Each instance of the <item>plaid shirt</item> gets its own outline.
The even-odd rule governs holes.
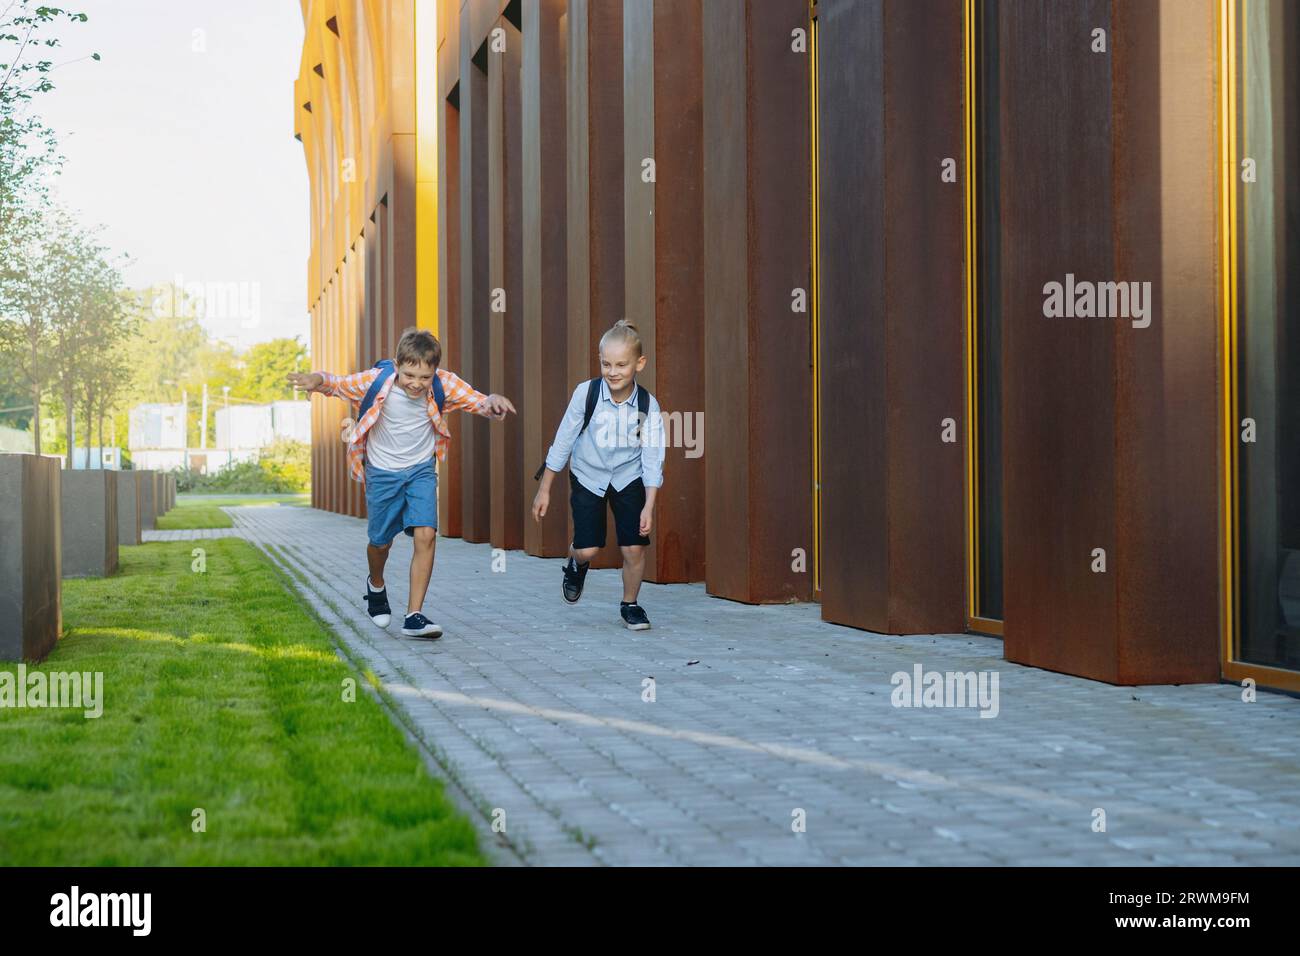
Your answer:
[[[366,441],[368,432],[378,419],[387,396],[397,377],[395,373],[382,388],[366,415],[354,427],[347,449],[347,457],[350,475],[353,480],[364,483]],[[358,409],[368,389],[380,373],[378,369],[371,368],[364,371],[342,376],[320,371],[323,381],[319,392],[328,396],[346,399]],[[483,405],[487,397],[450,371],[438,369],[436,374],[440,377],[445,395],[445,412],[464,410],[490,417]],[[435,431],[435,450],[438,460],[444,459],[450,442],[451,433],[430,389],[427,399],[429,416]]]

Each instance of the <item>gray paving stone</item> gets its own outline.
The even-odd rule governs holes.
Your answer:
[[[232,528],[216,528],[214,529],[167,529],[163,530],[149,529],[141,531],[141,538],[143,542],[162,542],[216,539],[238,537],[242,536],[239,530]]]
[[[542,865],[1183,865],[1300,864],[1300,700],[1269,694],[1246,706],[1232,685],[1119,688],[1007,663],[996,640],[963,635],[883,636],[828,625],[811,605],[750,607],[709,597],[700,585],[646,585],[642,597],[655,629],[635,635],[617,626],[618,573],[593,570],[583,602],[570,608],[558,600],[558,562],[510,552],[505,574],[490,573],[490,547],[442,538],[425,611],[447,629],[442,641],[410,641],[373,627],[353,593],[365,574],[364,521],[304,508],[231,508],[235,529],[302,577],[302,592],[356,659],[376,672],[403,717],[478,807],[505,807],[510,840],[526,863]],[[940,670],[996,669],[1000,676],[1000,715],[991,721],[970,710],[911,710],[891,706],[889,675],[917,664]],[[390,601],[405,605],[410,543],[399,536],[390,559]],[[790,826],[793,807],[807,811],[808,832],[795,836]],[[1092,808],[1107,810],[1108,832],[1091,832]],[[641,679],[655,676],[657,701],[641,701]]]

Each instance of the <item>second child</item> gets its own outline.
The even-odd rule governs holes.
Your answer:
[[[607,509],[613,513],[617,540],[623,559],[623,594],[619,612],[626,627],[636,631],[650,628],[649,618],[638,602],[657,493],[663,482],[664,447],[661,414],[657,400],[635,381],[647,363],[638,331],[633,323],[620,319],[599,341],[601,377],[577,385],[547,456],[532,510],[538,522],[547,514],[554,477],[568,464],[570,469],[570,501],[575,533],[563,571],[562,592],[567,603],[576,603],[581,596],[589,564],[607,540]]]

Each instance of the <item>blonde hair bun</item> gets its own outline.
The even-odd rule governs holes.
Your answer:
[[[635,348],[638,358],[643,355],[643,347],[640,335],[636,325],[628,319],[624,318],[617,321],[610,329],[605,332],[600,341],[599,347],[602,351],[608,343],[617,342],[623,343]]]

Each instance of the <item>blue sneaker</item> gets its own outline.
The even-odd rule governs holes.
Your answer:
[[[576,604],[582,595],[586,575],[589,568],[589,563],[578,564],[574,558],[570,556],[563,567],[562,593],[565,601],[570,604]]]
[[[647,614],[636,602],[620,602],[620,609],[621,615],[626,627],[631,630],[645,630],[651,627]]]
[[[380,628],[387,628],[390,622],[391,610],[387,596],[386,587],[375,591],[367,576],[365,600],[367,604],[368,614],[373,622]]]
[[[442,636],[442,628],[428,620],[421,612],[406,615],[401,631],[403,635],[411,637],[425,637],[436,639]]]

